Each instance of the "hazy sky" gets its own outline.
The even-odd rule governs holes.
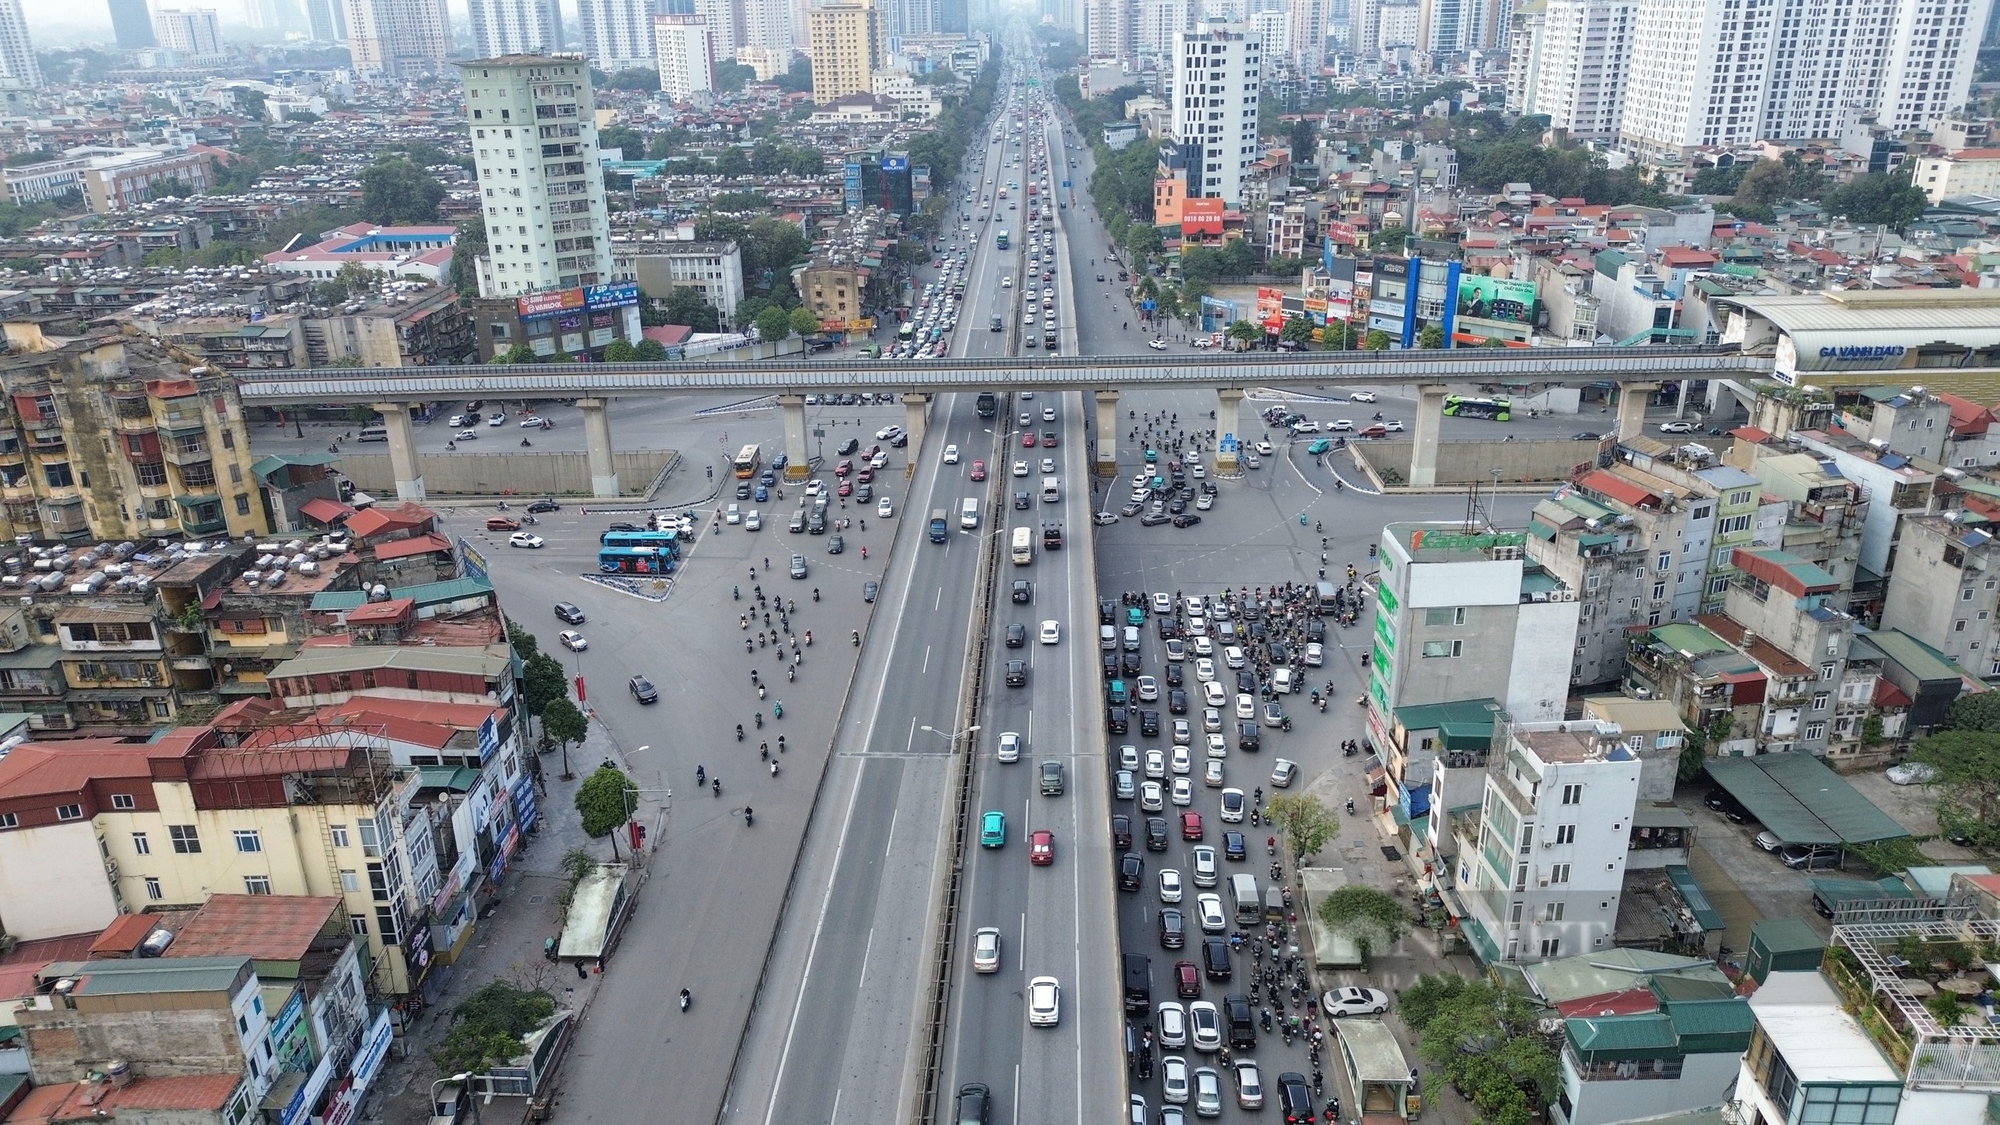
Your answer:
[[[112,34],[106,0],[20,0],[36,46],[45,47],[92,41],[110,42]],[[153,7],[214,8],[225,29],[245,24],[243,0],[151,0]],[[467,19],[464,0],[449,0],[448,5],[454,17],[461,22]],[[575,4],[563,3],[566,20],[575,20]]]

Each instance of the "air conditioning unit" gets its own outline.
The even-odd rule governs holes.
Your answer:
[[[1537,883],[1538,887],[1545,888],[1549,885],[1549,879],[1546,875],[1539,878]]]

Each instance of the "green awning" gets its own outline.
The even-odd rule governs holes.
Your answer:
[[[1705,892],[1698,884],[1688,867],[1684,865],[1666,865],[1664,871],[1704,932],[1713,933],[1727,929],[1726,924],[1720,915],[1713,907]]]
[[[219,504],[221,499],[218,494],[194,494],[177,496],[174,498],[177,504],[186,509],[192,510],[204,504]]]

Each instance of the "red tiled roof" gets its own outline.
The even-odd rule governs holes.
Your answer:
[[[394,622],[401,619],[414,609],[415,601],[411,598],[400,598],[381,602],[369,603],[350,611],[346,619],[349,624],[362,623]]]
[[[331,524],[354,515],[357,510],[346,504],[327,498],[314,498],[300,507],[300,514],[307,518],[323,524]]]
[[[1638,1014],[1658,1010],[1658,997],[1647,987],[1634,987],[1618,991],[1575,999],[1555,1005],[1565,1018]]]
[[[1770,432],[1751,426],[1746,425],[1730,431],[1731,436],[1757,444],[1761,444],[1770,440],[1773,436]]]
[[[56,1125],[61,1122],[116,1119],[120,1107],[136,1111],[206,1111],[218,1113],[226,1107],[243,1080],[241,1073],[169,1077],[139,1077],[123,1088],[106,1084],[72,1083],[34,1087],[6,1119],[6,1125]]]
[[[186,751],[185,739],[171,745],[127,743],[114,738],[93,738],[61,742],[20,744],[0,760],[0,798],[65,795],[78,792],[94,779],[125,778],[150,780],[153,757],[182,757]]]
[[[1715,255],[1706,251],[1689,247],[1669,246],[1660,251],[1661,262],[1675,268],[1714,265],[1718,260]]]
[[[89,949],[93,958],[109,955],[124,955],[136,950],[141,943],[158,925],[159,919],[153,915],[141,914],[125,914],[116,919],[101,932]]]
[[[391,530],[414,530],[434,520],[435,516],[432,511],[420,505],[410,503],[388,509],[374,507],[358,512],[348,520],[347,530],[364,540],[371,539]]]
[[[434,725],[445,726],[460,730],[476,730],[489,718],[504,713],[502,708],[484,704],[466,704],[372,696],[356,696],[329,709],[330,714],[340,716],[367,714],[393,716]]]
[[[337,896],[213,894],[180,927],[165,957],[245,956],[262,961],[302,961],[344,901]]]
[[[1583,487],[1598,492],[1636,507],[1656,506],[1661,502],[1661,497],[1637,483],[1625,480],[1603,470],[1593,470],[1582,477],[1577,483]]]
[[[1888,679],[1878,676],[1872,702],[1878,707],[1907,707],[1912,705],[1912,699]]]
[[[373,548],[376,559],[382,561],[441,551],[448,551],[452,548],[449,540],[436,532],[424,535],[382,543]],[[349,622],[355,617],[350,612]]]
[[[1991,409],[1949,393],[1944,393],[1939,396],[1950,408],[1950,426],[1954,433],[1963,435],[1986,433],[1995,416]]]

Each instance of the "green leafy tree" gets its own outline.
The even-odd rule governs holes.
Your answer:
[[[1425,325],[1419,332],[1417,338],[1417,347],[1427,349],[1439,349],[1444,347],[1445,340],[1442,327],[1438,325]]]
[[[1263,336],[1262,329],[1246,320],[1238,320],[1231,323],[1224,332],[1230,339],[1238,341],[1246,345],[1254,345],[1260,342]]]
[[[765,341],[774,342],[787,338],[791,333],[791,324],[789,313],[781,307],[771,306],[757,314],[754,323],[760,338]]]
[[[1368,241],[1370,249],[1385,253],[1394,254],[1401,254],[1409,236],[1408,229],[1398,225],[1388,225],[1369,235]]]
[[[787,154],[782,146],[770,140],[762,140],[752,148],[749,157],[750,167],[755,174],[763,176],[773,176],[783,171],[787,162]]]
[[[667,353],[663,344],[656,340],[650,339],[643,339],[635,346],[636,360],[643,362],[657,362],[667,360]]]
[[[1314,329],[1311,319],[1305,316],[1295,316],[1287,319],[1280,334],[1282,340],[1303,346],[1311,341]]]
[[[523,662],[522,692],[525,706],[531,715],[543,719],[546,732],[546,710],[555,700],[566,699],[568,691],[568,673],[560,661],[552,655],[538,650],[526,656]]]
[[[603,357],[605,362],[621,363],[634,361],[637,357],[634,345],[622,339],[618,339],[605,346]]]
[[[801,146],[791,150],[789,165],[789,170],[793,175],[801,177],[815,177],[825,174],[826,160],[824,154],[816,148]]]
[[[1950,705],[1946,718],[1946,725],[1949,729],[1990,733],[2000,733],[2000,691],[1989,691],[1961,696]]]
[[[495,364],[516,365],[536,363],[538,358],[531,347],[524,343],[517,343],[504,351],[496,352],[491,362]]]
[[[494,981],[467,997],[453,1010],[450,1029],[429,1054],[444,1074],[480,1073],[522,1055],[525,1037],[555,1013],[555,999],[544,991],[522,989],[503,981]]]
[[[401,225],[435,223],[438,218],[438,207],[447,194],[445,187],[425,169],[406,157],[391,157],[378,160],[361,172],[362,195],[361,212],[368,221],[385,225]]]
[[[1900,173],[1869,173],[1826,193],[1822,202],[1828,215],[1845,217],[1854,222],[1879,224],[1899,229],[1914,221],[1929,207],[1928,196]]]
[[[660,323],[684,325],[699,333],[714,333],[720,331],[720,314],[705,298],[701,290],[690,286],[677,286],[669,291],[663,306],[664,318]]]
[[[1751,165],[1737,162],[1725,167],[1707,167],[1697,172],[1690,185],[1691,191],[1698,195],[1735,195]]]
[[[1399,1013],[1418,1036],[1419,1054],[1431,1065],[1434,1085],[1439,1077],[1468,1093],[1479,1108],[1481,1121],[1489,1125],[1529,1125],[1538,1119],[1529,1092],[1553,1089],[1560,1075],[1555,1045],[1539,1029],[1540,1008],[1521,992],[1501,987],[1488,979],[1468,980],[1452,974],[1426,974],[1404,992],[1398,1002]]]
[[[1337,889],[1320,902],[1318,913],[1321,920],[1329,929],[1353,941],[1363,958],[1386,951],[1397,943],[1410,927],[1410,917],[1396,897],[1378,889],[1363,885],[1351,884]]]
[[[796,56],[785,74],[774,76],[772,83],[780,90],[787,93],[810,92],[812,88],[812,70],[810,60],[802,56]]]
[[[660,79],[656,70],[649,68],[628,68],[599,81],[600,86],[611,89],[638,92],[654,92],[660,90]]]
[[[755,80],[755,72],[753,68],[739,64],[731,60],[720,60],[715,63],[713,82],[716,91],[720,93],[736,93]]]
[[[1372,329],[1366,332],[1364,346],[1364,350],[1381,351],[1390,350],[1392,341],[1386,330]]]
[[[1791,194],[1791,174],[1781,161],[1759,158],[1744,172],[1733,197],[1734,201],[1757,206],[1770,207],[1787,201]]]
[[[1142,261],[1149,256],[1159,253],[1162,248],[1163,241],[1158,228],[1153,223],[1131,223],[1124,238],[1124,245],[1136,258]]]
[[[453,244],[452,275],[454,286],[462,300],[469,300],[478,296],[477,259],[488,252],[489,245],[483,216],[460,224]]]
[[[789,327],[791,332],[802,337],[817,335],[820,331],[820,320],[809,308],[801,306],[792,310],[789,315]]]
[[[725,178],[736,178],[751,174],[752,170],[750,160],[742,148],[731,144],[720,152],[715,162],[715,173]]]
[[[622,150],[623,159],[630,160],[638,159],[648,151],[645,137],[636,130],[625,126],[610,126],[599,130],[598,143],[600,150],[614,148]]]
[[[1338,820],[1323,802],[1307,794],[1287,794],[1273,797],[1266,809],[1267,818],[1278,827],[1294,857],[1302,861],[1314,855],[1328,842],[1338,836],[1340,825]]]
[[[630,818],[634,785],[627,775],[607,762],[583,780],[575,795],[575,805],[580,815],[583,831],[592,839],[602,838],[614,832]],[[614,837],[613,846],[616,855],[616,841]]]
[[[541,716],[545,735],[563,746],[565,753],[569,744],[581,742],[588,734],[588,721],[581,710],[565,696],[548,702]]]
[[[515,653],[524,663],[540,652],[538,638],[530,631],[510,617],[504,617],[506,631]]]
[[[1981,846],[2000,846],[2000,734],[1969,730],[1944,730],[1918,741],[1909,755],[1909,761],[1930,767],[1934,774],[1924,783],[1936,798],[1938,823],[1946,832],[1963,832]]]

